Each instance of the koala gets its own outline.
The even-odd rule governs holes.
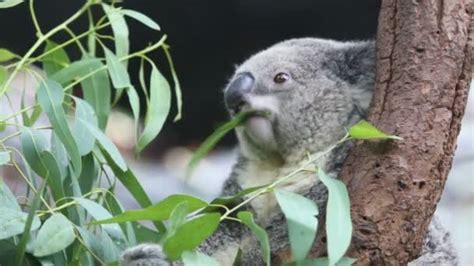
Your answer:
[[[231,117],[243,111],[258,111],[235,129],[239,144],[239,157],[228,180],[224,184],[223,195],[232,195],[245,188],[266,185],[287,174],[303,164],[309,155],[316,156],[341,139],[349,127],[364,117],[370,103],[374,89],[375,69],[375,43],[371,41],[340,42],[315,38],[303,38],[284,41],[254,55],[238,67],[224,92],[224,100]],[[200,251],[212,256],[222,265],[231,265],[240,248],[242,265],[263,265],[258,242],[245,226],[233,221],[225,221],[213,235],[198,247]],[[268,193],[251,201],[248,207],[254,214],[257,222],[268,232],[272,254],[289,247],[286,222],[272,193]],[[422,256],[409,265],[457,265],[457,257],[449,239],[449,235],[435,220],[429,228]],[[324,208],[327,192],[314,173],[302,173],[278,187],[299,193],[316,202],[320,208]],[[122,265],[130,266],[143,265],[172,265],[166,261],[159,245],[142,245],[125,252],[122,257]],[[337,176],[350,147],[350,143],[332,151],[321,159],[320,165],[329,175]],[[272,265],[283,263],[276,255],[272,255]]]

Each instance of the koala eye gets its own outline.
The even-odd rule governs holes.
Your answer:
[[[275,74],[274,81],[274,82],[280,84],[285,82],[289,80],[290,78],[290,76],[288,74],[281,72],[276,75]]]

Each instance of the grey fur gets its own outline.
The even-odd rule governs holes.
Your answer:
[[[281,42],[251,57],[238,68],[230,83],[241,73],[250,73],[255,80],[251,92],[245,95],[245,103],[241,110],[265,111],[271,115],[267,117],[253,117],[235,130],[239,139],[240,155],[231,175],[224,185],[223,195],[231,195],[243,188],[266,184],[284,175],[306,160],[308,154],[316,154],[323,151],[342,137],[348,127],[362,118],[368,107],[373,93],[375,72],[375,46],[373,41],[341,42],[311,38],[305,38]],[[240,224],[231,221],[222,224],[213,236],[200,246],[199,250],[215,257],[226,265],[233,260],[229,246],[233,244],[242,249],[242,265],[263,265],[258,244],[254,236]],[[264,226],[269,234],[272,252],[280,250],[288,247],[287,227],[283,216],[271,195],[254,202],[248,207],[253,211],[259,223]],[[456,254],[450,243],[449,236],[439,224],[435,222],[430,226],[422,256],[409,265],[457,265]],[[325,207],[326,195],[325,187],[309,175],[301,175],[291,182],[286,184],[284,188],[300,193],[313,200],[321,207]],[[334,151],[323,159],[322,165],[328,173],[336,176],[350,146],[344,146]],[[289,74],[290,79],[281,84],[273,82],[275,75],[281,72]],[[137,248],[123,255],[137,252]],[[124,263],[123,265],[137,265]]]

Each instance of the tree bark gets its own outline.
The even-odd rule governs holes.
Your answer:
[[[471,68],[473,53],[473,0],[383,0],[379,18],[377,42],[377,67],[376,88],[368,120],[384,131],[402,137],[402,142],[358,142],[348,156],[340,176],[348,187],[351,199],[351,208],[354,230],[349,256],[358,258],[357,265],[403,265],[417,257],[422,248],[424,236],[441,195],[450,168],[465,107],[472,74]]]

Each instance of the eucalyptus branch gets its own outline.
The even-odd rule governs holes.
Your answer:
[[[256,198],[271,191],[278,185],[282,183],[287,181],[296,175],[302,172],[308,171],[308,167],[312,165],[322,158],[327,155],[333,150],[341,144],[350,139],[348,132],[346,135],[335,144],[330,146],[323,152],[319,154],[315,157],[310,159],[305,163],[301,166],[287,175],[283,177],[278,179],[270,184],[254,192],[254,194],[243,201],[231,209],[227,211],[221,216],[220,221],[224,220],[229,218],[229,215]]]
[[[10,85],[16,75],[36,50],[47,40],[52,36],[63,29],[72,22],[81,16],[89,7],[92,3],[92,0],[87,0],[85,4],[75,13],[65,21],[59,25],[54,28],[46,34],[40,36],[37,40],[21,59],[3,86],[0,90],[0,98],[4,94],[6,90]]]
[[[167,35],[163,35],[161,39],[156,43],[142,50],[133,53],[128,55],[118,59],[120,60],[118,61],[125,61],[131,58],[135,57],[139,57],[152,51],[159,48],[159,47],[163,45],[167,37]],[[107,65],[105,65],[101,67],[96,69],[81,77],[72,82],[67,86],[63,90],[66,91],[78,84],[84,80],[94,75],[99,72],[107,69]]]

